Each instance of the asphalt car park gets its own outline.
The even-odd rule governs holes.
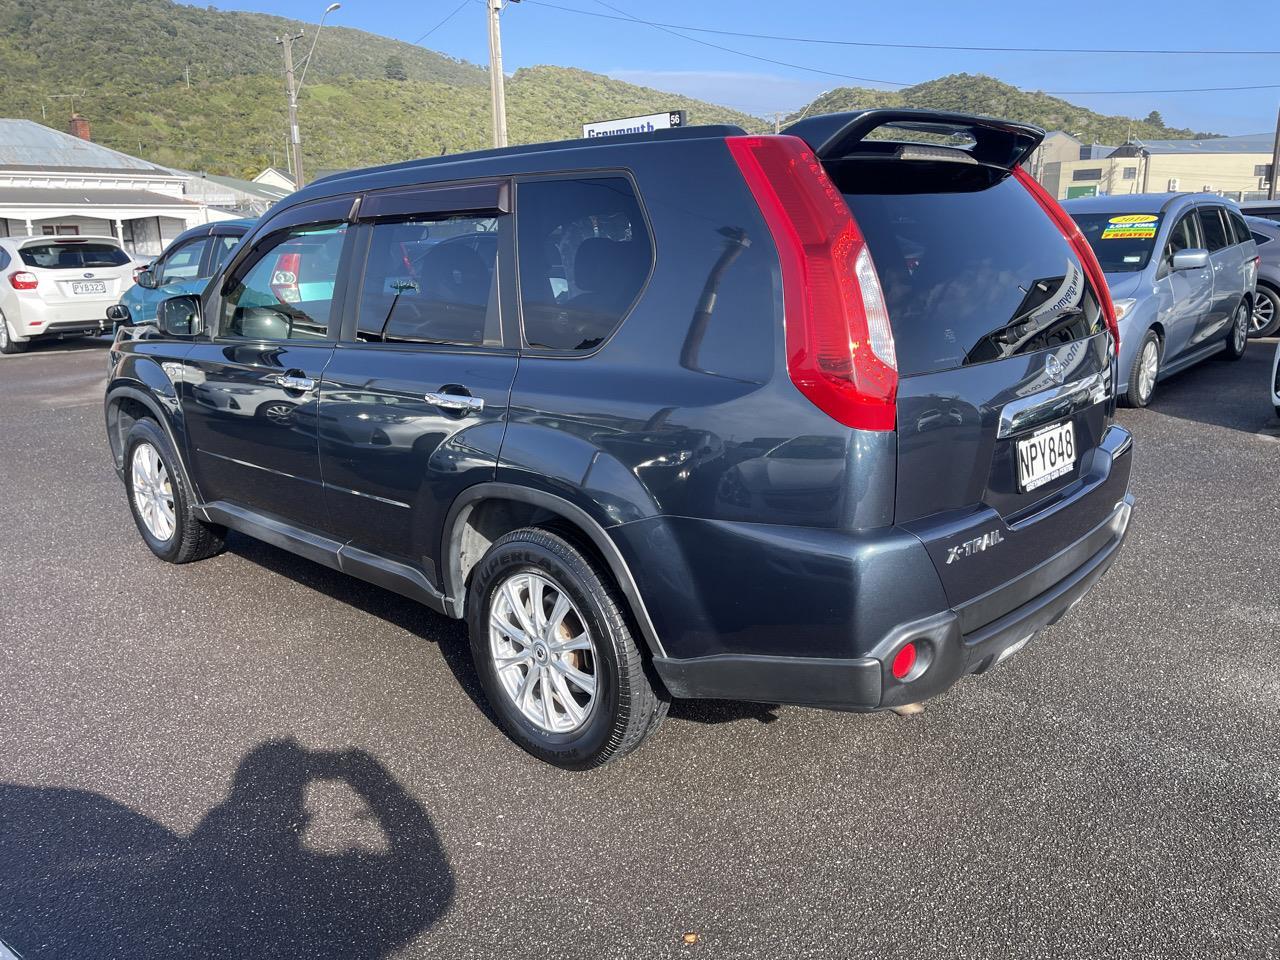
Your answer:
[[[1280,726],[1274,706],[1280,693],[1280,610],[1273,598],[1280,505],[1280,434],[1267,392],[1275,341],[1253,341],[1240,364],[1210,362],[1167,380],[1149,408],[1119,412],[1138,445],[1132,485],[1138,502],[1128,544],[1114,568],[1069,616],[981,681],[964,681],[913,717],[845,714],[737,703],[680,703],[648,749],[590,774],[563,773],[512,748],[483,706],[462,627],[394,595],[242,537],[198,568],[159,563],[138,538],[102,437],[103,344],[68,340],[0,360],[0,478],[5,494],[0,559],[0,936],[26,957],[152,956],[463,957],[797,956],[1140,957],[1275,956],[1280,912]]]

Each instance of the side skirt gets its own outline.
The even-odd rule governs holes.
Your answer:
[[[420,602],[439,613],[449,615],[450,605],[435,585],[419,570],[409,565],[388,559],[248,508],[222,500],[202,505],[203,512],[210,522],[219,524],[292,553]]]

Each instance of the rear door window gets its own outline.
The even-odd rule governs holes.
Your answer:
[[[517,229],[521,309],[526,346],[558,350],[585,351],[599,346],[613,333],[641,292],[652,266],[652,242],[635,192],[629,179],[617,175],[585,178],[540,180],[519,183],[517,198]]]
[[[1236,243],[1242,243],[1251,239],[1251,233],[1242,216],[1233,210],[1227,210],[1227,216],[1233,230]]]
[[[226,261],[239,242],[242,237],[231,235],[219,235],[211,238],[213,246],[209,262],[209,272],[211,276],[216,273]]]
[[[1198,209],[1199,220],[1206,250],[1213,252],[1219,250],[1229,245],[1233,242],[1221,215],[1221,208],[1213,206],[1203,206]]]
[[[157,278],[160,285],[199,278],[201,274],[200,267],[210,238],[203,237],[189,241],[171,252],[163,259],[161,266],[161,275]]]
[[[1103,326],[1098,303],[1079,262],[1063,234],[1020,183],[1008,176],[991,185],[978,180],[955,192],[915,193],[864,193],[848,190],[867,182],[852,163],[836,179],[867,241],[884,291],[895,338],[899,371],[902,376],[929,373],[1042,349],[1100,332]],[[908,183],[895,189],[912,189]]]
[[[75,269],[116,267],[128,264],[130,259],[123,249],[113,244],[89,242],[52,242],[23,246],[19,252],[21,259],[28,266],[46,269]]]
[[[361,290],[357,338],[365,342],[392,341],[478,345],[500,343],[501,337],[496,295],[499,218],[492,216],[452,216],[376,223],[373,227]]]

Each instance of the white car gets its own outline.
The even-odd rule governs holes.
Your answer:
[[[112,327],[105,313],[134,282],[135,262],[113,237],[81,236],[0,237],[0,353],[9,354],[23,351],[31,340],[97,334]]]

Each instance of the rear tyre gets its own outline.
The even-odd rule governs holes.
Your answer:
[[[572,543],[547,529],[525,528],[507,534],[494,543],[474,569],[467,599],[467,615],[473,659],[487,698],[508,737],[535,757],[564,769],[581,770],[595,767],[631,752],[659,726],[667,707],[647,677],[642,656],[628,623],[624,602],[613,580]]]
[[[9,355],[20,353],[26,350],[29,344],[27,341],[18,341],[13,338],[6,319],[0,314],[0,354]]]
[[[1273,336],[1280,328],[1280,294],[1268,287],[1259,285],[1256,290],[1255,300],[1251,323],[1251,336],[1256,338]]]
[[[1251,310],[1246,302],[1241,302],[1237,308],[1226,336],[1226,350],[1223,355],[1225,360],[1238,361],[1243,357],[1248,344],[1251,315]]]
[[[147,545],[156,556],[170,563],[181,564],[210,557],[220,552],[225,544],[225,528],[202,521],[194,513],[193,498],[183,479],[176,457],[165,434],[153,420],[141,419],[134,424],[126,438],[124,457],[125,483],[129,504],[139,531]]]
[[[1128,388],[1122,398],[1125,405],[1132,408],[1140,408],[1148,405],[1153,394],[1159,373],[1161,361],[1161,343],[1157,334],[1149,329],[1145,334],[1130,371],[1128,381]]]

